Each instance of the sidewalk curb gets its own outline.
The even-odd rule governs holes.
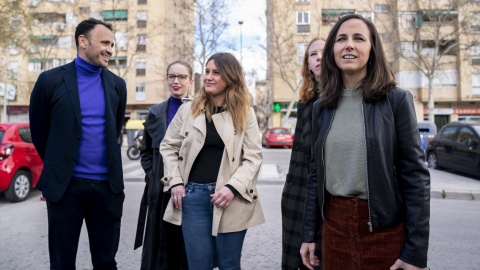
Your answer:
[[[480,191],[471,191],[473,190],[467,191],[458,191],[438,190],[431,190],[431,198],[436,199],[450,199],[463,200],[467,200],[480,201]]]

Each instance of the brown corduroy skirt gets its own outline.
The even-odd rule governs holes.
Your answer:
[[[404,223],[391,227],[383,227],[373,228],[373,232],[370,232],[368,224],[369,218],[369,214],[368,201],[358,198],[349,198],[343,197],[327,196],[325,199],[325,219],[323,227],[322,252],[323,262],[323,270],[352,269],[389,269],[395,262],[398,258],[406,236]]]

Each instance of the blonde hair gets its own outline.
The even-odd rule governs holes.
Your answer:
[[[244,132],[246,121],[252,101],[252,97],[247,88],[243,74],[241,65],[233,55],[229,53],[216,53],[209,58],[207,62],[214,61],[222,79],[226,84],[225,93],[226,91],[226,108],[231,115],[233,120],[234,129],[238,132]],[[192,113],[194,117],[198,116],[203,110],[210,122],[216,107],[211,97],[206,93],[204,85],[202,86],[192,104]]]
[[[302,82],[299,93],[300,98],[305,104],[307,103],[315,98],[317,89],[316,90],[315,78],[313,72],[309,68],[308,64],[309,54],[309,49],[313,43],[319,40],[325,41],[325,39],[317,37],[310,41],[305,51],[302,63],[301,73],[302,77]]]

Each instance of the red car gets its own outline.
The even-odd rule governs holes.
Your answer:
[[[32,188],[36,186],[43,168],[43,163],[32,143],[29,125],[28,123],[0,123],[0,192],[5,192],[6,199],[12,202],[24,201],[28,196]]]
[[[292,147],[293,143],[293,136],[289,131],[287,128],[279,127],[271,127],[263,134],[262,139],[262,145],[268,148],[272,146],[283,146]]]

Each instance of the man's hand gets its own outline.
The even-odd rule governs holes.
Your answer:
[[[390,270],[404,269],[407,270],[424,270],[427,268],[423,268],[417,267],[413,265],[407,263],[399,259],[397,259],[397,260],[390,268]]]

